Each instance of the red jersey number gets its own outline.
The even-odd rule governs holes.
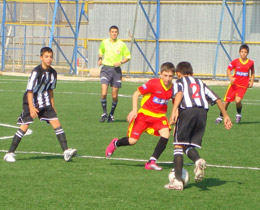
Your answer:
[[[191,83],[190,86],[190,87],[193,91],[194,88],[195,90],[192,96],[193,99],[199,98],[200,100],[201,96],[199,95],[200,87],[199,85],[195,83]]]

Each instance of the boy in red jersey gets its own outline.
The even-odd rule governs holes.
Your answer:
[[[237,112],[236,117],[236,123],[239,123],[241,120],[242,114],[241,116],[242,106],[242,100],[247,90],[247,88],[251,88],[253,85],[255,75],[254,72],[254,61],[247,58],[247,56],[249,53],[249,48],[246,44],[242,44],[244,45],[241,45],[239,50],[240,58],[238,58],[232,61],[229,65],[227,71],[227,76],[228,76],[231,83],[228,88],[224,97],[224,102],[225,100],[224,106],[226,110],[231,102],[235,100]],[[218,123],[222,122],[223,118],[222,113],[220,113],[220,115],[216,120],[217,125]],[[234,68],[234,75],[231,75],[231,72]],[[251,74],[251,81],[250,78],[250,72]]]
[[[129,124],[127,137],[124,137],[120,139],[114,138],[111,142],[107,148],[105,153],[106,157],[111,157],[116,148],[122,146],[127,146],[136,144],[142,133],[146,132],[151,135],[160,136],[160,139],[155,149],[153,154],[150,159],[145,165],[145,169],[161,171],[163,169],[155,163],[166,147],[170,133],[170,126],[167,119],[166,115],[167,109],[167,105],[173,94],[173,87],[172,80],[175,72],[175,68],[173,64],[169,62],[167,62],[161,65],[160,79],[157,78],[149,80],[147,83],[139,87],[137,91],[133,95],[133,101],[132,110],[129,114],[127,118]],[[138,112],[138,99],[142,94],[143,96],[141,103],[141,107]]]

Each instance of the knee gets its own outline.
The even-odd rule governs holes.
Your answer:
[[[137,143],[138,139],[130,138],[129,137],[129,141],[128,139],[130,145],[135,145]]]

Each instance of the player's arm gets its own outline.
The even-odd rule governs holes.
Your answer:
[[[231,70],[229,69],[227,69],[227,75],[231,83],[234,83],[235,79],[236,78],[231,75]]]
[[[137,117],[138,111],[138,100],[139,96],[141,96],[142,95],[140,91],[138,90],[134,92],[132,99],[132,111],[128,114],[127,121],[130,122]]]
[[[99,47],[98,56],[98,66],[101,66],[102,65],[102,61],[104,53],[104,49],[105,51],[104,46],[104,42],[102,41]]]
[[[251,70],[251,79],[248,87],[250,88],[253,87],[254,80],[255,78],[255,73],[254,66],[253,64],[250,70]]]
[[[177,120],[179,115],[178,108],[182,100],[183,96],[183,92],[181,91],[179,91],[176,95],[175,97],[173,106],[169,122],[171,125],[175,123],[176,123]]]
[[[99,54],[98,61],[98,66],[101,66],[102,64],[103,55],[101,54]]]
[[[48,90],[48,91],[50,98],[51,105],[55,111],[56,112],[54,104],[54,94],[52,89]]]
[[[28,103],[29,107],[30,115],[34,120],[38,115],[39,110],[38,109],[34,107],[33,102],[33,93],[32,91],[28,91],[27,94]]]
[[[232,123],[224,106],[221,99],[217,99],[216,102],[217,105],[223,116],[224,120],[224,125],[226,129],[231,129],[232,125]]]

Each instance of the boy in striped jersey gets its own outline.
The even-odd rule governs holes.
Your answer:
[[[16,133],[13,138],[13,140],[8,152],[4,157],[4,160],[8,162],[15,162],[14,153],[20,142],[22,138],[27,131],[31,123],[33,123],[33,119],[38,117],[41,121],[45,121],[48,123],[50,123],[55,132],[57,138],[60,144],[63,151],[65,161],[69,161],[72,157],[76,155],[77,149],[68,149],[66,137],[63,129],[59,121],[54,107],[54,103],[53,90],[56,86],[57,78],[57,73],[51,66],[53,58],[53,52],[51,48],[47,47],[43,47],[40,52],[40,56],[41,64],[34,68],[29,79],[27,84],[27,88],[23,98],[23,110],[16,123],[20,125],[19,129]]]
[[[172,81],[175,72],[175,68],[173,64],[169,62],[167,62],[161,65],[161,69],[160,78],[152,79],[138,88],[133,95],[132,111],[129,114],[127,118],[129,124],[127,137],[124,137],[120,139],[114,138],[108,146],[105,153],[106,157],[111,157],[114,152],[118,147],[125,146],[129,146],[133,145],[137,143],[142,133],[146,132],[151,135],[160,136],[159,140],[152,155],[149,160],[145,165],[145,169],[152,170],[160,171],[163,169],[157,165],[156,161],[160,156],[165,149],[167,144],[170,133],[170,126],[167,119],[166,115],[168,102],[172,97],[173,94]],[[138,99],[142,94],[143,96],[141,103],[141,107],[138,111]]]
[[[165,186],[166,189],[183,190],[182,174],[183,162],[183,152],[185,152],[190,159],[195,163],[195,181],[198,182],[203,180],[206,164],[205,160],[201,158],[199,154],[195,148],[201,148],[202,139],[205,130],[207,117],[207,112],[209,108],[209,104],[217,104],[219,109],[223,115],[225,128],[229,130],[232,126],[231,121],[224,107],[220,98],[205,84],[199,79],[193,77],[193,70],[191,64],[188,62],[180,62],[176,68],[176,73],[179,79],[176,81],[178,90],[175,95],[175,99],[169,123],[171,124],[176,123],[174,135],[174,159],[175,179]]]

